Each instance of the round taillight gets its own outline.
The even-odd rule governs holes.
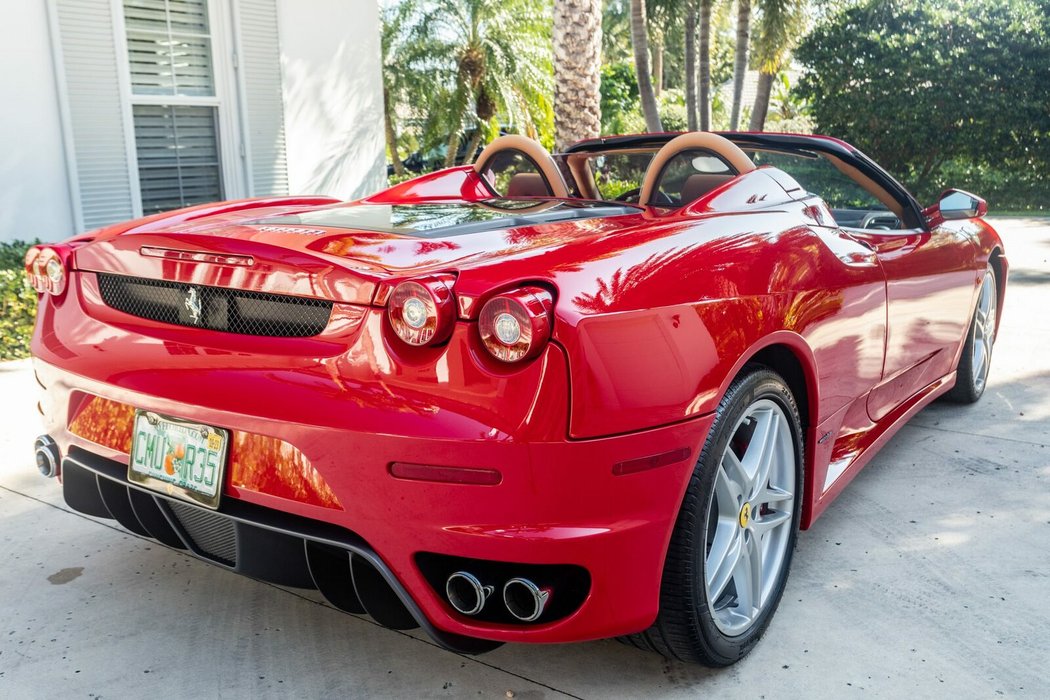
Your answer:
[[[501,361],[510,363],[536,357],[550,338],[551,326],[550,312],[553,305],[553,298],[549,291],[538,287],[527,287],[517,290],[497,295],[486,302],[479,313],[478,326],[483,346],[492,356]]]
[[[454,321],[454,302],[452,293],[444,281],[437,279],[426,279],[422,280],[401,282],[391,293],[387,303],[389,323],[397,336],[406,343],[413,346],[422,346],[443,342],[451,332]]]
[[[58,296],[64,293],[66,287],[68,274],[65,265],[58,252],[51,248],[32,248],[26,253],[25,264],[26,272],[32,287],[38,292]]]

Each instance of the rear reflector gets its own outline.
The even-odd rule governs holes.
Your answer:
[[[625,475],[648,470],[681,462],[690,458],[691,450],[686,447],[646,457],[638,458],[618,463],[613,466],[612,473],[616,475]]]
[[[502,475],[498,470],[427,465],[395,462],[389,465],[389,473],[396,478],[411,480],[464,484],[483,485],[498,485],[502,480]]]

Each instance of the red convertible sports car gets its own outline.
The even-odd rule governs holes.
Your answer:
[[[447,648],[475,654],[507,642],[561,642],[611,637],[682,660],[725,666],[745,656],[765,630],[783,594],[798,531],[811,524],[888,439],[921,408],[940,396],[972,403],[984,392],[1007,275],[1007,257],[980,198],[952,189],[926,209],[872,160],[840,140],[818,136],[696,133],[608,137],[581,142],[555,158],[523,136],[500,136],[470,165],[424,175],[354,203],[305,196],[207,204],[108,227],[30,251],[25,266],[40,297],[33,351],[46,433],[35,442],[38,468],[59,479],[68,505],[250,577],[320,590],[333,605],[394,628],[421,627]]]

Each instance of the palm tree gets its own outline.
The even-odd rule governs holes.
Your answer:
[[[711,31],[713,0],[685,0],[685,48],[686,98],[688,129],[709,131],[711,127]],[[697,71],[699,63],[699,96],[697,92]],[[699,47],[697,47],[697,39],[698,19],[699,21]]]
[[[737,0],[737,17],[736,40],[734,69],[733,95],[730,122],[730,130],[737,130],[739,123],[744,84],[747,74],[751,8],[751,0]]]
[[[498,131],[497,115],[511,128],[535,137],[548,133],[553,117],[551,102],[552,82],[550,4],[544,3],[538,8],[535,0],[430,0],[426,12],[420,13],[410,31],[417,41],[430,41],[435,78],[429,89],[432,128],[444,129],[447,134],[446,166],[454,165],[464,132],[474,130],[467,152],[473,154],[484,135]],[[444,75],[450,75],[447,85],[442,85]]]
[[[386,146],[396,174],[401,177],[405,171],[398,150],[398,138],[397,108],[414,76],[414,66],[403,41],[405,21],[415,9],[411,0],[407,0],[398,5],[381,8],[381,39],[384,121]]]
[[[599,136],[601,128],[601,106],[600,95],[602,52],[602,0],[554,0],[553,45],[554,62],[555,148],[561,151],[578,140]]]
[[[636,73],[642,110],[646,123],[646,127],[649,132],[659,132],[663,130],[659,114],[651,77],[648,40],[648,30],[646,18],[646,0],[631,0],[631,33]]]
[[[699,128],[704,131],[711,130],[711,27],[713,4],[713,0],[699,0],[699,111]]]
[[[685,22],[685,46],[686,100],[687,126],[690,131],[695,131],[698,127],[697,119],[696,60],[696,33],[697,11],[695,3],[691,1],[687,3]]]
[[[768,111],[773,82],[782,67],[790,49],[796,39],[804,34],[806,19],[806,0],[758,0],[761,14],[756,33],[755,50],[755,58],[760,70],[755,102],[752,112],[749,127],[751,131],[763,131]]]

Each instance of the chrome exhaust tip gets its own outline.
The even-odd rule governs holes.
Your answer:
[[[463,571],[459,571],[450,575],[446,582],[446,596],[453,608],[462,614],[470,616],[478,614],[483,609],[487,599],[494,592],[494,587],[490,585],[485,585],[473,574]]]
[[[34,450],[37,469],[44,477],[50,478],[56,476],[61,459],[61,455],[58,447],[55,441],[49,436],[44,435],[37,438],[34,443]]]
[[[549,588],[541,588],[529,579],[521,578],[512,578],[503,586],[503,597],[505,606],[514,617],[523,622],[533,622],[541,617],[552,593]]]

